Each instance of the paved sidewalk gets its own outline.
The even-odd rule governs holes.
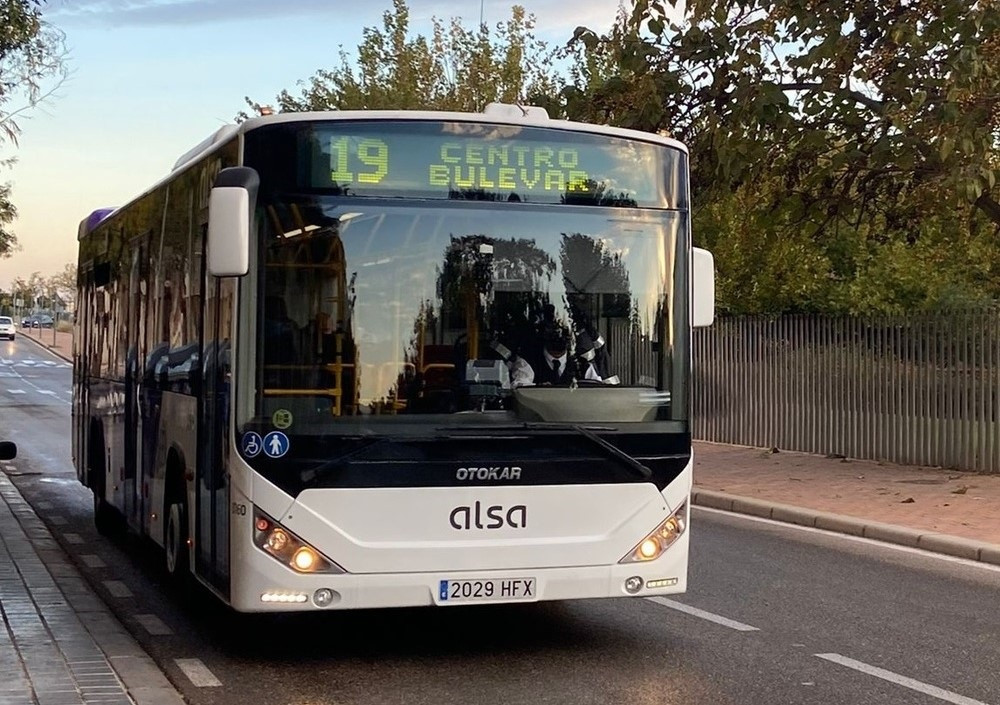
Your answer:
[[[52,329],[43,329],[40,331],[36,329],[19,329],[18,335],[18,339],[30,339],[31,342],[39,344],[48,349],[58,356],[72,363],[73,332],[58,332],[53,333]]]
[[[802,453],[695,442],[695,503],[713,506],[895,542],[1000,564],[1000,476],[813,455]]]
[[[183,700],[145,652],[124,629],[86,583],[38,517],[4,473],[0,472],[0,651],[0,705],[182,705]]]

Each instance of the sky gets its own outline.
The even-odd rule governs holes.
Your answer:
[[[244,95],[264,104],[274,104],[276,95],[285,88],[295,95],[297,82],[311,77],[318,69],[336,67],[341,46],[352,52],[360,41],[364,27],[381,26],[382,13],[391,7],[391,0],[360,2],[336,0],[48,0],[43,17],[66,34],[70,75],[54,96],[19,121],[23,132],[17,148],[0,147],[0,159],[13,156],[18,160],[12,169],[0,171],[0,182],[11,182],[19,219],[12,225],[22,249],[0,263],[0,289],[8,289],[12,280],[37,271],[48,277],[76,259],[77,224],[94,209],[122,205],[165,176],[177,158],[245,109]],[[619,0],[519,0],[537,19],[536,35],[552,44],[564,43],[580,25],[603,32],[612,26]],[[485,21],[492,25],[509,17],[514,0],[409,0],[412,32],[427,33],[431,18],[461,17],[468,28],[479,24],[481,6]]]

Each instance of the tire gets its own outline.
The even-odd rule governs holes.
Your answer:
[[[189,557],[188,514],[185,493],[182,488],[175,485],[169,493],[164,508],[165,525],[164,538],[165,567],[172,581],[180,585],[186,585],[189,575]]]
[[[92,455],[92,463],[90,468],[93,503],[94,524],[99,534],[110,537],[120,535],[123,529],[123,517],[105,500],[105,479],[104,456],[102,451],[99,460],[94,460]]]

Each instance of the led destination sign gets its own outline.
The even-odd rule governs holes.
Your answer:
[[[679,169],[680,152],[664,146],[604,136],[550,129],[466,124],[417,122],[319,124],[302,134],[301,142],[309,188],[336,189],[346,195],[371,196],[403,196],[423,198],[478,198],[547,203],[592,203],[670,208],[677,199],[667,192]]]

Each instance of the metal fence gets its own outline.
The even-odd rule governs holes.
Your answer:
[[[981,310],[871,318],[822,316],[722,317],[711,328],[695,330],[693,353],[694,381],[693,398],[694,436],[702,440],[889,461],[906,464],[937,466],[1000,474],[1000,310]]]

